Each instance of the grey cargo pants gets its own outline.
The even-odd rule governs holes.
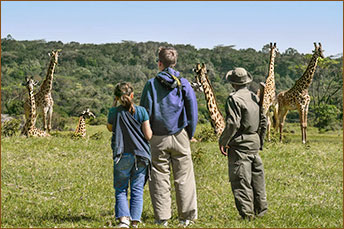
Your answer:
[[[196,189],[192,159],[191,154],[190,144],[187,132],[183,129],[182,131],[173,135],[159,136],[153,136],[150,142],[151,146],[152,163],[151,178],[149,185],[150,194],[156,220],[167,220],[171,218],[171,190],[170,177],[171,171],[170,164],[172,167],[176,194],[176,198],[179,220],[192,220],[197,219],[197,210]]]
[[[264,170],[262,161],[258,153],[253,154],[249,154],[243,153],[237,150],[230,148],[228,156],[229,170],[229,176],[232,190],[235,200],[236,207],[240,214],[242,218],[252,218],[256,215],[257,216],[262,216],[266,213],[267,209],[267,202],[265,186]]]

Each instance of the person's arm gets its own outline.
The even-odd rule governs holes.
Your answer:
[[[139,116],[141,117],[142,123],[141,125],[142,131],[146,140],[149,141],[151,139],[153,134],[152,131],[150,124],[149,117],[147,110],[143,107],[138,107]]]
[[[226,149],[227,148],[230,141],[236,133],[238,130],[240,126],[241,116],[241,111],[239,106],[235,102],[231,96],[227,100],[225,108],[226,112],[226,126],[219,139],[219,146],[220,150],[223,155],[227,156]]]
[[[151,96],[151,89],[150,82],[147,82],[142,92],[140,100],[140,106],[144,107],[148,113],[148,116],[151,117],[152,112],[152,108],[153,100]]]
[[[143,122],[142,125],[142,130],[146,139],[147,140],[149,141],[152,137],[152,131],[151,129],[149,120],[147,120]]]
[[[263,150],[264,140],[266,134],[267,126],[267,119],[266,115],[265,115],[262,107],[260,107],[260,117],[259,117],[260,119],[258,132],[260,140],[260,148],[258,149]]]
[[[185,107],[188,122],[188,126],[184,127],[187,132],[190,140],[193,137],[195,132],[198,120],[198,106],[196,96],[189,82],[183,82],[183,92]]]
[[[109,110],[108,118],[106,128],[107,126],[108,131],[112,132],[113,123],[114,119],[115,111],[115,107],[111,107]]]
[[[107,123],[107,127],[108,131],[112,132],[112,124]]]

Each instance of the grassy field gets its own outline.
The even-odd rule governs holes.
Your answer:
[[[44,139],[36,138],[14,137],[1,139],[1,228],[39,227],[48,228],[107,228],[116,226],[114,215],[114,191],[112,187],[112,153],[110,147],[110,135],[103,126],[87,126],[88,135],[86,139],[74,140],[70,138],[68,132],[58,132],[52,137]],[[312,228],[343,228],[343,138],[342,131],[320,134],[313,127],[308,130],[308,144],[302,145],[298,125],[286,124],[289,131],[286,135],[285,143],[272,142],[266,143],[265,148],[260,154],[264,163],[269,207],[268,215],[253,221],[244,221],[239,219],[228,179],[227,159],[221,155],[215,142],[198,142],[192,144],[197,189],[199,218],[191,227],[200,228],[252,228],[256,227],[291,228],[301,227]],[[151,228],[155,227],[152,207],[150,201],[148,186],[146,184],[144,196],[143,222],[140,227]],[[177,227],[178,223],[175,201],[173,201],[173,216],[169,227]],[[175,192],[172,188],[173,200]]]

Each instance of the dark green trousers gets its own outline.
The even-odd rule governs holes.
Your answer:
[[[229,173],[229,177],[233,194],[234,195],[236,207],[243,219],[244,218],[252,218],[255,216],[262,216],[266,213],[267,209],[267,202],[265,186],[264,170],[262,161],[258,153],[252,154],[247,154],[234,149],[229,149],[228,159]]]

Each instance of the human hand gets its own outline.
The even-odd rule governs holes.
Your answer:
[[[220,145],[219,146],[220,150],[223,155],[226,156],[227,156],[227,153],[224,146]]]

